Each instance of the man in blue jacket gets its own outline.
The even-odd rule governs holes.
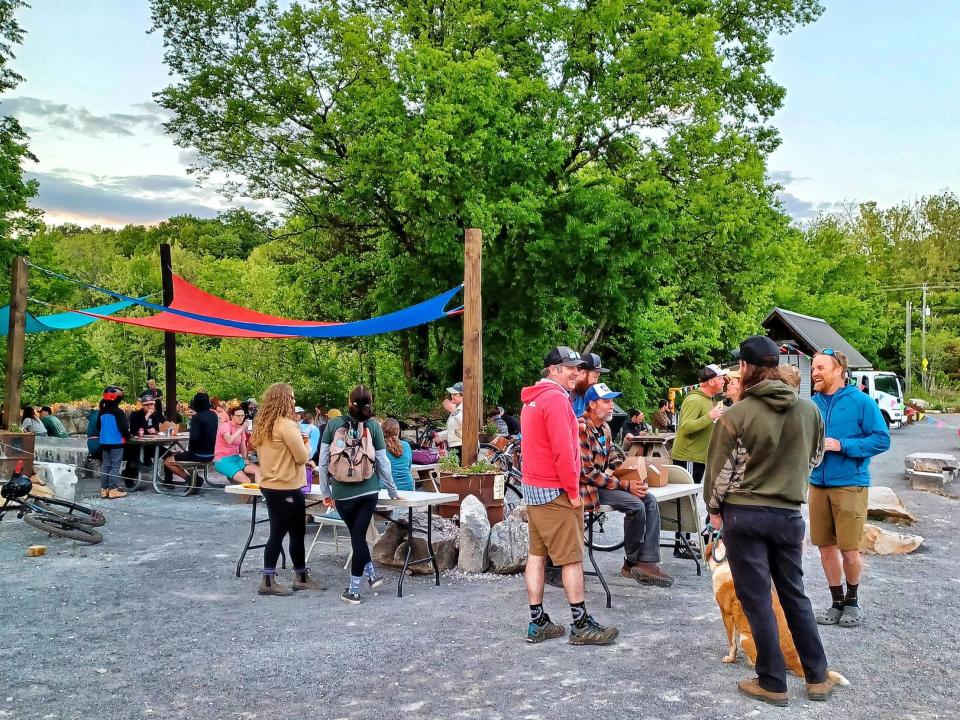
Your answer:
[[[857,601],[862,565],[859,549],[867,512],[870,458],[887,450],[890,445],[889,432],[876,402],[856,387],[847,385],[847,359],[843,354],[828,348],[814,356],[811,370],[815,393],[813,400],[820,410],[825,423],[824,460],[810,476],[809,504],[811,541],[820,549],[821,560],[832,597],[832,606],[816,616],[818,624],[851,627],[861,625],[863,615]],[[846,580],[845,594],[842,582]]]

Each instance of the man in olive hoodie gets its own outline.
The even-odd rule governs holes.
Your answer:
[[[737,684],[741,694],[778,706],[788,705],[785,662],[780,649],[778,629],[771,601],[771,577],[774,584],[804,670],[808,699],[825,701],[833,692],[812,606],[803,588],[802,548],[806,527],[799,508],[806,499],[808,473],[823,459],[824,425],[816,406],[778,378],[779,347],[769,338],[754,336],[741,343],[742,399],[720,418],[710,441],[704,491],[712,526],[721,528],[736,592],[751,627],[757,650],[756,677]]]
[[[680,407],[679,423],[671,454],[673,460],[689,464],[688,468],[695,482],[700,483],[703,477],[708,449],[715,422],[723,413],[723,409],[715,406],[713,398],[723,390],[725,379],[727,372],[716,365],[710,364],[702,368],[699,377],[699,388],[686,395]]]

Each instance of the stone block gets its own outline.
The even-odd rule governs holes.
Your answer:
[[[460,520],[459,547],[458,569],[462,572],[469,573],[481,573],[485,571],[488,565],[488,546],[491,529],[486,509],[480,500],[472,495],[467,495],[461,503],[459,516]]]
[[[863,553],[874,555],[903,554],[910,553],[917,549],[925,540],[922,536],[892,532],[867,522],[864,529],[864,535],[860,548]]]
[[[520,572],[525,568],[528,553],[529,535],[528,525],[515,515],[495,525],[490,531],[489,557],[491,570],[496,573],[505,574]]]
[[[960,497],[960,483],[956,483],[956,473],[947,471],[943,472],[926,472],[914,470],[907,470],[906,477],[911,485],[912,489],[936,493],[950,497]]]
[[[928,472],[941,473],[945,470],[954,471],[960,466],[960,462],[955,455],[947,453],[923,452],[918,452],[905,455],[905,466],[906,470],[914,470],[922,472]]]
[[[888,520],[900,524],[911,525],[915,523],[916,519],[905,507],[897,495],[891,488],[883,486],[871,486],[868,492],[868,517],[881,520]]]

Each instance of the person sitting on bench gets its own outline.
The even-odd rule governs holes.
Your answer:
[[[614,449],[608,422],[613,414],[613,399],[622,395],[609,389],[604,383],[598,383],[588,389],[585,396],[586,410],[579,420],[580,453],[581,459],[580,489],[585,511],[596,511],[600,505],[608,505],[624,514],[624,540],[625,560],[620,572],[622,576],[635,579],[639,584],[666,587],[672,586],[673,579],[660,569],[659,539],[661,527],[659,509],[656,499],[648,492],[646,482],[641,480],[629,481],[616,477],[613,473],[622,463],[621,457]]]
[[[218,417],[212,409],[208,394],[198,391],[190,402],[190,408],[195,412],[194,416],[190,419],[188,449],[167,457],[164,462],[165,469],[184,479],[189,479],[190,473],[177,463],[183,462],[206,463],[212,462],[214,458],[218,424]]]

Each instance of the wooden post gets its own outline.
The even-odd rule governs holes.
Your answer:
[[[177,391],[176,333],[171,332],[164,332],[164,339],[165,381],[164,398],[167,420],[173,421],[176,417]],[[171,255],[171,249],[169,244],[164,243],[160,245],[160,255],[163,301],[164,306],[169,306],[173,301],[174,294]]]
[[[7,348],[3,422],[2,429],[9,429],[11,425],[19,423],[20,417],[21,388],[24,362],[26,312],[28,271],[25,258],[17,255],[13,260],[11,268],[10,300]]]
[[[482,348],[481,275],[482,233],[480,229],[465,229],[463,344],[463,380],[464,384],[461,464],[466,467],[476,462],[478,453],[479,433],[481,428],[483,388]]]

